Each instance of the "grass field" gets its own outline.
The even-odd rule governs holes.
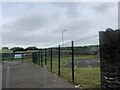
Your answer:
[[[74,59],[77,60],[98,60],[99,59],[99,55],[74,55]],[[63,58],[65,60],[71,60],[71,56],[63,56],[65,57],[61,56],[61,60]],[[55,58],[54,56],[53,59]]]
[[[32,58],[26,58],[14,59],[8,57],[6,58],[2,58],[1,62],[2,61],[19,61],[28,62],[32,62]]]
[[[75,69],[74,73],[75,77],[74,75],[74,82],[72,82],[72,69],[70,68],[65,68],[63,67],[65,63],[64,60],[71,60],[70,57],[67,57],[63,60],[61,60],[61,69],[60,67],[61,71],[60,76],[64,78],[68,81],[76,85],[77,85],[81,86],[79,87],[84,89],[93,88],[100,88],[100,68],[75,68],[74,71]],[[58,74],[58,58],[53,58],[52,63],[52,72],[56,74]],[[84,56],[80,57],[81,56],[77,57],[76,56],[77,60],[82,60],[92,58],[89,60],[94,59],[95,59],[96,56],[86,56],[88,57]],[[50,72],[50,58],[48,58],[47,61],[47,68]]]
[[[74,72],[75,72],[75,76],[73,77],[75,77],[74,84],[79,85],[80,85],[81,88],[99,88],[100,86],[100,77],[99,68],[92,68],[94,69],[86,68],[76,68]],[[71,68],[64,68],[66,69],[62,68],[61,72],[61,76],[67,79],[68,81],[72,82]]]

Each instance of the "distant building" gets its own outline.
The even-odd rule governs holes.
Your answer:
[[[99,46],[97,45],[91,45],[89,46],[78,46],[74,47],[74,51],[75,55],[97,55],[99,52]]]
[[[99,53],[99,45],[90,45],[91,46],[88,46],[90,56],[91,55],[95,55]]]
[[[0,54],[1,60],[9,60],[15,58],[32,58],[32,53],[37,52],[40,50],[35,50],[21,51],[17,51],[13,52],[12,50],[8,49],[0,49]]]
[[[24,58],[32,58],[32,53],[40,51],[38,50],[28,50],[26,51],[18,51],[14,52],[14,56],[15,55],[21,56],[20,55]]]
[[[12,55],[13,51],[8,49],[0,49],[0,56],[1,56],[3,60],[12,58]]]
[[[38,52],[40,50],[27,50],[29,51],[25,51],[25,57],[28,58],[32,58],[32,54],[35,52]]]
[[[14,54],[14,58],[25,58],[25,51],[16,51],[12,54]]]

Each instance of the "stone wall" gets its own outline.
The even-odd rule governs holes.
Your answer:
[[[105,30],[107,31],[100,31],[99,34],[100,50],[100,59],[101,65],[100,63],[101,71],[101,86],[102,90],[109,90],[107,89],[111,90],[120,88],[120,29],[116,30],[113,30],[109,28],[107,29]]]

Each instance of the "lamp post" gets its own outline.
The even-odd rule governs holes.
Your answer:
[[[62,30],[62,44],[63,52],[63,56],[62,59],[64,56],[64,31],[68,31],[66,30]]]
[[[62,30],[62,45],[64,48],[64,31],[68,31],[66,30]]]

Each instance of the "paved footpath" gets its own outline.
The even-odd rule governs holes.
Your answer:
[[[4,63],[3,64],[3,79],[2,77],[3,82],[1,83],[3,83],[2,87],[5,88],[6,88],[6,74],[7,67],[10,67],[10,74],[9,78],[10,76],[9,85],[7,87],[12,88],[75,88],[75,85],[72,85],[72,84],[68,82],[64,79],[55,75],[52,73],[48,71],[46,71],[46,80],[44,76],[45,76],[44,69],[40,68],[42,67],[37,66],[31,62],[24,63],[20,62],[19,63],[13,62],[15,63],[9,62],[10,63],[6,62]]]
[[[0,60],[0,90],[2,89],[2,64]]]

